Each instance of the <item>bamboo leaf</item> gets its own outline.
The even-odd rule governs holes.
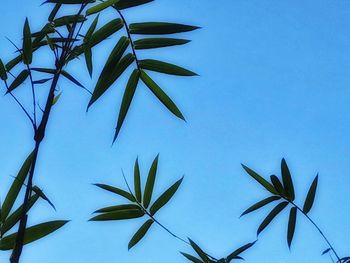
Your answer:
[[[30,227],[25,230],[24,240],[24,244],[27,244],[40,239],[54,232],[64,226],[68,221],[64,221],[62,220],[60,221],[52,221],[40,224]],[[5,237],[0,240],[0,250],[9,250],[13,249],[15,244],[16,240],[17,233],[16,233]]]
[[[273,194],[278,194],[277,192],[271,184],[258,174],[254,171],[248,167],[242,164],[241,164],[245,171],[253,178],[259,183],[267,190]]]
[[[53,20],[53,23],[55,27],[67,26],[68,25],[75,23],[81,23],[87,20],[86,19],[83,15],[76,16],[78,15],[68,15],[66,16],[60,17]]]
[[[93,184],[96,186],[107,191],[114,193],[127,199],[132,202],[135,202],[135,198],[129,193],[123,190],[109,185],[103,184]]]
[[[109,22],[103,26],[94,33],[92,34],[90,42],[91,42],[91,46],[94,46],[100,43],[104,40],[118,31],[124,26],[123,21],[119,18],[117,19],[115,19]]]
[[[139,70],[135,69],[131,75],[128,81],[123,97],[122,102],[119,113],[116,129],[114,140],[115,141],[119,133],[124,121],[130,106],[136,90],[140,76]]]
[[[56,72],[57,71],[53,69],[43,68],[31,68],[31,70],[43,73],[51,74],[55,74]]]
[[[145,208],[148,208],[149,205],[151,200],[154,187],[157,170],[159,157],[159,153],[154,160],[149,171],[145,187],[144,191],[143,200],[143,204]]]
[[[275,175],[271,175],[270,178],[273,185],[276,190],[280,195],[285,196],[285,191],[281,182],[277,176]]]
[[[41,198],[47,202],[55,211],[56,209],[56,208],[52,202],[51,201],[39,187],[35,186],[32,189],[34,193],[35,193]]]
[[[296,207],[292,207],[290,211],[288,226],[287,238],[287,242],[290,249],[292,242],[294,236],[296,223],[297,215],[297,209]]]
[[[295,196],[293,183],[291,175],[287,164],[284,158],[283,158],[281,162],[281,170],[283,183],[287,198],[292,201],[295,199]]]
[[[60,98],[62,94],[62,92],[61,92],[56,96],[54,98],[52,104],[52,106],[56,104]]]
[[[238,256],[245,251],[252,247],[256,242],[257,241],[250,243],[244,245],[237,249],[233,252],[226,258],[228,262],[229,262],[234,259],[237,259]]]
[[[110,7],[118,2],[120,0],[108,0],[104,2],[103,2],[92,7],[87,10],[86,13],[87,16],[97,13],[98,13],[109,7]]]
[[[198,255],[201,258],[203,262],[205,262],[209,261],[209,259],[207,255],[195,242],[190,239],[189,240],[190,244],[193,249],[195,250]]]
[[[12,92],[15,89],[19,86],[27,79],[29,75],[29,71],[25,69],[26,70],[21,71],[21,72],[14,80],[9,87],[8,91],[6,93]]]
[[[110,221],[121,220],[138,218],[143,216],[144,214],[144,212],[142,210],[138,209],[131,209],[129,210],[124,210],[114,211],[106,213],[101,214],[90,219],[89,221]]]
[[[94,213],[105,213],[117,211],[126,210],[137,210],[141,208],[138,205],[134,204],[126,204],[124,205],[119,205],[106,207],[95,211]]]
[[[259,235],[271,222],[289,203],[286,201],[278,204],[267,216],[260,225],[257,231],[257,235]]]
[[[65,4],[79,4],[92,3],[96,1],[97,0],[88,0],[90,1],[84,0],[48,0],[44,2],[44,4],[47,3]]]
[[[145,60],[140,60],[139,64],[142,69],[149,70],[162,73],[173,75],[182,76],[196,76],[197,74],[193,72],[173,64],[151,59],[147,59]]]
[[[152,219],[149,219],[141,226],[131,239],[128,245],[128,248],[129,250],[134,246],[143,238],[154,222]]]
[[[28,19],[26,18],[23,30],[23,50],[22,59],[24,63],[28,65],[32,63],[32,45],[31,32],[29,24]]]
[[[130,33],[132,34],[153,35],[169,34],[186,32],[195,30],[199,28],[199,27],[187,25],[173,23],[157,22],[147,22],[143,23],[133,23],[129,25]]]
[[[242,213],[241,217],[256,210],[261,208],[266,205],[270,203],[281,199],[281,197],[277,196],[272,196],[258,202],[250,207]]]
[[[7,74],[5,66],[3,63],[3,62],[0,58],[0,78],[3,80],[7,80]]]
[[[183,177],[175,183],[162,194],[153,204],[150,208],[150,212],[152,216],[160,209],[166,204],[168,203],[170,199],[171,199],[178,189],[182,182],[184,177]]]
[[[86,46],[84,50],[84,55],[86,64],[90,77],[92,77],[93,70],[92,55],[92,51],[91,47]]]
[[[133,7],[141,5],[154,1],[155,0],[119,0],[115,5],[119,11],[124,9]]]
[[[67,72],[63,70],[62,69],[61,73],[63,76],[76,85],[84,89],[86,89],[82,84],[71,75]]]
[[[5,199],[2,206],[1,217],[2,215],[2,223],[6,219],[10,212],[17,198],[20,191],[29,172],[32,163],[33,153],[31,153],[24,162],[17,175],[9,190]]]
[[[141,180],[139,164],[138,159],[138,157],[135,162],[134,169],[134,186],[135,194],[137,201],[141,203],[142,201],[141,181]]]
[[[305,214],[309,213],[313,205],[315,198],[318,182],[318,174],[313,181],[309,189],[305,202],[303,207],[303,211]]]
[[[142,80],[145,84],[151,91],[162,103],[167,109],[180,119],[185,120],[185,119],[181,112],[176,105],[171,99],[155,82],[143,71],[141,71],[141,78]]]
[[[54,20],[58,12],[62,5],[63,4],[56,4],[52,10],[48,18],[48,21],[51,22]]]
[[[182,45],[183,45],[190,42],[190,40],[183,39],[167,38],[144,38],[146,39],[141,39],[134,41],[134,45],[135,49],[139,50],[146,49],[160,48],[173,46]]]
[[[201,260],[189,254],[182,252],[180,252],[181,254],[189,260],[194,263],[203,263]]]

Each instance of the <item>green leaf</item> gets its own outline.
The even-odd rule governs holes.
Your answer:
[[[289,203],[286,201],[278,204],[267,216],[260,225],[257,231],[257,235],[259,235],[271,222]]]
[[[135,162],[134,169],[134,186],[135,194],[137,201],[141,203],[142,201],[141,181],[141,180],[139,164],[138,159],[138,157]]]
[[[22,61],[22,55],[19,55],[13,59],[6,64],[6,69],[9,71],[13,68],[19,63]]]
[[[139,242],[145,235],[151,226],[154,222],[152,219],[149,219],[141,226],[131,239],[128,245],[128,248],[129,250]]]
[[[47,3],[65,4],[77,4],[92,3],[96,1],[97,0],[88,0],[90,1],[84,0],[48,0],[44,2],[44,4]]]
[[[287,239],[288,245],[290,249],[291,245],[294,236],[296,223],[297,213],[297,209],[296,207],[292,207],[290,211],[288,226]]]
[[[106,207],[95,211],[94,213],[106,213],[115,211],[128,210],[134,210],[134,209],[138,210],[141,208],[137,205],[135,204],[127,204],[123,205],[119,205]]]
[[[283,158],[281,162],[281,170],[283,183],[286,194],[286,196],[289,200],[293,201],[295,198],[294,188],[292,178],[288,167],[286,162],[284,158]]]
[[[84,55],[86,64],[90,77],[92,77],[93,70],[92,55],[92,51],[91,47],[86,46],[84,50]]]
[[[52,106],[56,104],[60,98],[62,94],[62,92],[61,92],[56,96],[54,98],[52,104]]]
[[[153,1],[155,0],[120,0],[114,5],[116,6],[118,10],[122,10],[128,8],[137,6],[142,5]]]
[[[3,224],[0,230],[1,230],[1,233],[4,234],[12,228],[21,218],[23,210],[23,205],[22,205],[10,215],[8,217]],[[29,198],[28,205],[27,213],[31,208],[35,204],[39,197],[39,195],[35,194]]]
[[[101,73],[95,88],[93,94],[89,103],[88,108],[98,99],[104,94],[104,93],[114,82],[134,60],[134,56],[128,53],[122,60],[121,58],[131,41],[126,37],[122,36],[114,48],[109,56],[105,65]]]
[[[203,263],[201,260],[189,254],[183,252],[179,252],[185,257],[186,257],[186,258],[194,263]]]
[[[313,205],[315,198],[318,182],[318,174],[313,181],[310,187],[303,207],[303,211],[306,215],[310,211]]]
[[[261,208],[266,205],[270,203],[278,200],[282,198],[278,196],[272,196],[258,202],[250,207],[245,211],[242,213],[241,217],[256,210]]]
[[[78,15],[68,15],[66,16],[60,17],[54,20],[53,22],[55,27],[59,27],[69,25],[75,23],[81,23],[87,20],[86,19],[83,15],[76,16]]]
[[[96,29],[98,22],[99,18],[99,14],[98,16],[96,16],[94,20],[91,24],[88,30],[85,35],[84,40],[85,43],[89,42],[92,36]]]
[[[178,189],[182,182],[184,177],[183,177],[175,183],[162,194],[153,204],[150,208],[150,213],[152,216],[160,209],[166,204],[168,203],[170,199],[171,199]]]
[[[171,99],[155,82],[142,70],[141,73],[141,78],[142,80],[145,84],[151,91],[162,103],[167,109],[180,119],[185,120],[185,119],[181,112],[176,105]]]
[[[87,10],[86,13],[87,16],[97,13],[98,13],[111,6],[117,3],[120,0],[108,0],[104,2],[103,2],[92,7]]]
[[[84,44],[85,42],[84,51],[84,55],[86,64],[90,77],[92,77],[93,70],[92,55],[92,50],[90,42],[91,40],[92,35],[96,29],[99,18],[99,16],[96,16],[93,22],[90,26],[84,38]]]
[[[195,250],[198,255],[202,260],[203,262],[207,262],[209,259],[207,255],[195,242],[190,239],[189,240],[190,244],[193,249]]]
[[[278,194],[277,192],[271,184],[258,174],[254,171],[246,166],[242,164],[241,164],[245,171],[253,178],[259,183],[267,190],[273,194]]]
[[[281,182],[277,176],[276,175],[272,175],[271,176],[270,175],[271,181],[273,185],[276,190],[280,195],[285,196],[285,191]]]
[[[15,89],[19,86],[27,79],[29,75],[29,71],[25,69],[26,70],[21,71],[21,72],[14,80],[9,87],[8,91],[6,93],[12,92]]]
[[[0,78],[3,80],[7,80],[7,74],[6,69],[4,65],[2,60],[0,58]]]
[[[129,193],[123,190],[109,185],[103,184],[95,184],[95,186],[96,186],[107,191],[114,193],[123,197],[127,199],[132,202],[135,202],[135,198]]]
[[[24,240],[24,244],[27,244],[40,239],[54,232],[59,229],[67,223],[69,221],[65,221],[61,220],[62,221],[52,221],[40,224],[30,227],[25,230]],[[16,233],[5,237],[0,240],[0,250],[10,250],[14,248],[16,240],[17,233]]]
[[[56,4],[52,10],[48,18],[48,21],[51,22],[54,20],[58,12],[62,5],[60,4]]]
[[[149,171],[148,176],[145,187],[144,191],[143,200],[143,204],[146,209],[149,205],[151,200],[154,187],[157,170],[159,157],[159,153],[154,160]]]
[[[86,89],[82,84],[71,75],[67,72],[63,70],[62,69],[61,73],[63,76],[76,85],[84,89]]]
[[[103,26],[94,33],[92,34],[90,42],[91,42],[91,46],[94,46],[100,43],[104,40],[118,31],[124,26],[123,21],[119,18],[117,19],[115,19],[109,22]]]
[[[140,67],[143,69],[172,75],[183,76],[196,76],[197,74],[193,72],[173,64],[168,63],[156,60],[148,59],[144,60],[140,60],[139,63]]]
[[[31,70],[43,73],[51,74],[55,74],[56,72],[57,71],[53,69],[43,68],[31,68]]]
[[[9,191],[3,203],[1,217],[2,215],[2,223],[6,219],[10,212],[17,198],[20,191],[29,172],[32,163],[33,153],[31,153],[24,162],[14,181],[11,186]]]
[[[178,45],[182,45],[190,42],[190,40],[183,39],[167,38],[147,38],[145,39],[141,39],[134,41],[134,45],[135,49],[140,50],[145,49],[160,48],[174,46]]]
[[[140,76],[139,70],[135,69],[131,75],[128,81],[123,97],[122,102],[119,113],[116,129],[114,140],[115,141],[119,133],[124,121],[130,106],[136,90]]]
[[[56,209],[56,207],[54,205],[44,193],[39,187],[35,186],[32,188],[33,192],[34,192],[41,198],[47,202],[55,211]],[[61,94],[60,92],[59,96]]]
[[[154,35],[169,34],[186,32],[195,30],[199,28],[199,27],[187,25],[173,23],[157,22],[147,22],[143,23],[133,23],[129,25],[130,33],[133,34]]]
[[[31,32],[29,24],[28,19],[26,18],[23,30],[23,50],[22,59],[24,63],[28,65],[32,63],[32,54],[33,50],[32,49],[32,45]]]
[[[132,209],[128,210],[121,210],[105,213],[101,214],[90,219],[89,221],[108,221],[121,220],[138,218],[143,216],[144,214],[144,212],[142,210],[138,209]]]
[[[227,261],[229,262],[234,259],[236,259],[239,255],[253,246],[256,242],[257,241],[253,242],[252,242],[244,245],[237,249],[233,252],[227,257]]]

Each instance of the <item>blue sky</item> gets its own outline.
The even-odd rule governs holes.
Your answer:
[[[347,113],[350,96],[350,41],[349,28],[350,2],[341,0],[293,1],[242,1],[158,0],[148,5],[123,12],[129,22],[156,21],[168,21],[199,25],[204,29],[184,35],[194,41],[185,46],[153,51],[139,52],[140,57],[161,59],[184,66],[199,73],[201,77],[181,78],[152,74],[159,84],[168,92],[184,113],[188,123],[182,122],[170,115],[145,87],[140,85],[117,144],[111,147],[117,112],[126,80],[125,75],[86,115],[85,111],[89,95],[64,80],[60,84],[63,94],[50,119],[47,136],[40,155],[35,181],[56,204],[56,213],[43,201],[31,211],[30,224],[57,219],[72,219],[70,223],[52,236],[27,246],[24,251],[23,262],[49,263],[68,262],[186,262],[177,251],[192,252],[189,248],[154,225],[143,242],[129,252],[126,244],[143,221],[98,223],[87,222],[93,210],[112,204],[121,204],[122,200],[91,186],[98,182],[124,186],[121,167],[131,180],[134,159],[139,156],[141,171],[145,177],[154,156],[160,152],[159,175],[157,179],[157,194],[185,174],[182,186],[172,202],[159,213],[158,219],[180,236],[189,236],[215,257],[225,256],[240,245],[255,239],[257,227],[269,210],[263,210],[239,220],[239,215],[246,208],[268,194],[244,173],[239,163],[244,163],[266,176],[279,172],[280,160],[285,157],[294,176],[298,201],[301,205],[316,173],[320,174],[317,200],[310,214],[324,231],[342,256],[350,254],[348,243],[350,212],[347,198],[350,181],[348,172],[350,141],[350,117]],[[256,246],[245,255],[246,262],[274,262],[278,263],[305,262],[331,262],[328,257],[319,255],[327,246],[308,222],[300,216],[291,253],[286,244],[287,213],[282,213],[260,237]],[[33,146],[31,128],[22,113],[9,96],[2,96],[0,106],[0,118],[2,125],[0,136],[1,196],[2,199],[21,163]],[[0,39],[1,57],[7,61],[14,53],[5,36],[19,43],[24,20],[27,15],[33,28],[40,28],[48,12],[47,6],[40,7],[40,1],[27,1],[13,0],[2,4]],[[92,90],[109,49],[114,45],[117,35],[106,44],[94,50],[97,71],[91,81],[82,62],[71,65],[71,72]],[[0,262],[7,262],[9,252],[0,252]],[[37,63],[51,63],[43,52]],[[113,14],[107,13],[102,20],[112,20]],[[24,98],[26,87],[17,93]]]

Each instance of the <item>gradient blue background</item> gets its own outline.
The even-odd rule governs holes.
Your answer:
[[[246,175],[240,166],[242,162],[267,176],[279,172],[280,158],[286,158],[294,175],[298,202],[302,204],[309,186],[318,171],[320,178],[317,200],[311,214],[344,257],[350,253],[349,238],[350,231],[349,188],[350,117],[349,113],[350,85],[350,2],[341,0],[289,1],[258,0],[186,1],[158,0],[151,4],[124,12],[129,21],[171,21],[200,25],[203,29],[183,36],[195,40],[186,46],[139,53],[141,57],[164,59],[196,71],[202,76],[193,78],[181,78],[152,74],[159,84],[172,96],[187,118],[188,123],[181,122],[168,113],[144,86],[140,85],[118,142],[110,147],[117,115],[125,82],[125,76],[86,114],[85,109],[89,99],[89,95],[64,80],[59,84],[64,92],[51,117],[47,136],[40,155],[35,181],[57,205],[56,213],[43,201],[31,212],[30,224],[57,219],[72,219],[71,223],[50,237],[26,246],[22,261],[40,263],[83,262],[170,262],[186,262],[177,251],[192,252],[189,248],[154,225],[143,242],[128,253],[127,243],[142,221],[98,223],[87,222],[91,212],[100,207],[123,201],[90,185],[99,182],[125,186],[120,171],[124,169],[131,181],[133,162],[138,155],[144,177],[156,153],[160,153],[159,176],[157,180],[157,194],[184,174],[185,180],[173,201],[159,213],[158,219],[180,236],[192,238],[215,257],[225,256],[240,245],[255,239],[257,227],[269,210],[263,210],[239,220],[240,212],[268,194]],[[291,253],[286,244],[287,213],[282,213],[261,236],[256,246],[244,255],[246,262],[278,263],[307,262],[331,262],[329,257],[319,255],[327,246],[309,223],[300,216]],[[0,110],[1,129],[0,138],[1,195],[2,200],[21,163],[33,146],[31,128],[18,107],[9,96],[1,97]],[[20,42],[22,25],[27,15],[34,29],[39,29],[48,13],[48,6],[39,7],[40,1],[11,0],[1,4],[0,28],[0,54],[5,61],[13,56],[13,49],[4,36]],[[93,88],[100,66],[90,82],[83,63],[76,63],[69,68],[87,87]],[[101,66],[117,35],[109,43],[94,50],[96,64]],[[7,262],[10,252],[0,252],[0,262]],[[42,53],[38,62],[48,62],[49,57]],[[107,13],[102,20],[112,20],[113,14]],[[22,86],[19,96],[26,96],[26,88]]]

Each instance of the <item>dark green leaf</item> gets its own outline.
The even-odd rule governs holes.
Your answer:
[[[54,232],[66,224],[69,221],[50,221],[52,222],[48,222],[40,224],[30,227],[25,230],[24,243],[25,244],[27,244],[42,238]],[[17,233],[4,237],[4,238],[0,240],[0,250],[9,250],[13,249],[15,244]]]
[[[134,45],[135,49],[140,49],[138,50],[146,49],[159,48],[173,46],[186,44],[187,43],[191,41],[189,40],[182,39],[168,38],[148,38],[144,39],[141,39],[134,41]]]
[[[272,196],[258,202],[250,207],[245,211],[243,212],[241,216],[243,216],[256,210],[274,201],[281,199],[281,197],[277,196]]]
[[[152,216],[153,215],[166,204],[167,204],[176,192],[181,184],[183,179],[183,177],[175,183],[162,194],[153,204],[150,208],[150,212]]]
[[[56,104],[60,98],[62,94],[62,92],[59,93],[59,94],[54,97],[52,104],[52,106]]]
[[[14,80],[9,87],[8,91],[6,91],[8,92],[6,93],[11,92],[19,86],[26,80],[29,75],[29,71],[25,69],[25,70],[22,71]]]
[[[138,205],[134,204],[127,204],[123,205],[119,205],[106,207],[98,210],[93,213],[104,213],[116,211],[127,210],[134,210],[134,209],[138,210],[141,208]]]
[[[142,201],[141,181],[141,180],[139,164],[138,159],[138,157],[135,162],[134,169],[134,186],[135,194],[137,201],[141,203]]]
[[[101,214],[90,219],[89,221],[108,221],[121,220],[138,218],[143,216],[144,214],[144,212],[142,210],[138,209],[131,209],[129,210],[122,210],[114,211],[106,213]]]
[[[40,84],[38,85],[43,84],[44,84],[49,81],[53,79],[51,78],[44,78],[46,79],[42,79],[34,81],[33,80],[33,84],[37,84],[35,85]]]
[[[195,250],[198,255],[202,260],[203,262],[207,262],[209,259],[207,255],[195,242],[190,239],[189,240],[190,244],[193,249]]]
[[[120,0],[114,5],[116,6],[118,10],[122,10],[128,8],[137,6],[142,5],[153,1],[155,0]]]
[[[284,158],[283,158],[281,162],[281,170],[283,183],[287,198],[292,201],[295,199],[295,196],[293,183],[291,175],[287,164]]]
[[[43,3],[48,3],[65,4],[77,4],[92,3],[96,1],[97,0],[88,0],[90,1],[84,0],[48,0]]]
[[[290,249],[291,245],[294,236],[296,223],[297,215],[297,209],[296,207],[292,207],[290,211],[288,226],[287,239],[288,245]]]
[[[60,17],[54,20],[53,22],[55,27],[59,27],[69,25],[75,23],[81,23],[85,21],[87,19],[82,15],[78,15],[80,16],[74,15],[68,15],[66,16]]]
[[[331,248],[329,248],[325,250],[322,252],[322,256],[323,255],[331,251]]]
[[[98,187],[110,192],[114,193],[123,197],[131,201],[131,202],[135,202],[135,198],[129,193],[121,189],[111,186],[104,184],[94,184]]]
[[[15,202],[27,176],[29,172],[31,165],[33,156],[32,152],[27,158],[20,169],[14,181],[11,186],[3,203],[1,214],[2,218],[2,223],[6,219],[10,212],[13,206],[14,202]]]
[[[60,4],[56,4],[52,10],[48,18],[48,21],[51,22],[54,20],[58,12],[62,5]]]
[[[116,129],[114,140],[115,141],[119,133],[126,116],[130,106],[136,90],[140,76],[139,70],[135,69],[131,75],[128,81],[123,97],[121,107],[119,113]]]
[[[154,187],[157,170],[158,165],[159,155],[157,155],[153,162],[149,171],[148,177],[146,183],[144,191],[143,200],[143,204],[146,209],[149,205],[151,200]]]
[[[84,49],[85,60],[86,64],[90,77],[92,77],[93,68],[92,57],[92,50],[90,42],[91,40],[92,35],[96,28],[98,22],[99,16],[96,16],[96,17],[91,25],[88,30],[85,36],[84,41],[85,44]]]
[[[171,23],[159,22],[146,22],[144,23],[136,23],[130,24],[129,29],[130,27],[130,33],[135,34],[152,35],[157,34],[155,35],[165,34],[169,34],[185,32],[192,31],[198,29],[199,27],[187,25]]]
[[[84,50],[84,55],[86,64],[90,77],[92,77],[93,70],[92,55],[92,49],[90,47],[86,46]]]
[[[67,72],[63,70],[61,72],[62,75],[76,85],[84,89],[87,89],[84,86],[71,75]]]
[[[233,259],[235,259],[242,253],[253,246],[256,242],[257,241],[250,243],[244,245],[237,249],[233,252],[227,257],[227,261],[229,262]]]
[[[54,205],[44,193],[39,187],[35,186],[32,188],[33,192],[34,192],[41,198],[47,202],[55,211],[56,209]],[[58,100],[60,95],[62,94],[60,93],[59,95],[55,97],[53,105],[56,103],[55,100],[56,98],[56,102]]]
[[[267,190],[273,194],[278,194],[277,192],[271,184],[258,174],[254,171],[246,166],[242,164],[242,166],[247,173],[252,177],[259,183]]]
[[[257,231],[257,235],[259,235],[271,222],[289,203],[287,201],[279,203],[272,211],[271,211],[260,225]]]
[[[168,63],[156,60],[148,59],[144,60],[140,60],[139,64],[142,69],[154,71],[158,72],[172,75],[185,76],[196,76],[197,74],[193,72],[173,64]]]
[[[6,64],[6,68],[8,72],[9,71],[19,63],[22,61],[22,55],[19,55],[13,59]]]
[[[129,250],[139,242],[145,235],[151,226],[154,222],[152,219],[149,219],[141,226],[131,239],[128,245],[128,248]]]
[[[55,74],[56,72],[57,71],[53,69],[43,68],[31,68],[31,70],[43,73],[51,74]]]
[[[122,20],[118,18],[119,19],[115,19],[109,22],[103,26],[94,33],[92,34],[90,42],[91,42],[91,46],[94,46],[100,43],[107,38],[116,32],[120,30],[123,26],[124,25]]]
[[[117,3],[120,0],[107,0],[107,1],[97,4],[97,5],[90,8],[86,11],[86,15],[88,16],[93,14],[98,13],[111,6]]]
[[[276,175],[272,175],[271,176],[270,175],[271,181],[273,185],[276,190],[280,195],[285,196],[285,192],[282,184],[278,177]]]
[[[23,30],[23,50],[22,59],[24,63],[28,65],[32,63],[32,45],[31,32],[29,24],[28,19],[26,18]]]
[[[183,252],[179,252],[185,257],[186,257],[186,258],[194,263],[203,263],[201,260],[189,254]]]
[[[7,74],[6,69],[1,59],[0,60],[0,78],[3,80],[7,80]]]
[[[176,105],[171,99],[155,82],[143,71],[141,71],[141,79],[152,92],[162,103],[167,109],[180,119],[185,120],[185,119],[181,112]]]
[[[310,211],[313,205],[315,198],[317,188],[318,180],[318,174],[313,181],[310,187],[303,207],[303,211],[306,215]]]

